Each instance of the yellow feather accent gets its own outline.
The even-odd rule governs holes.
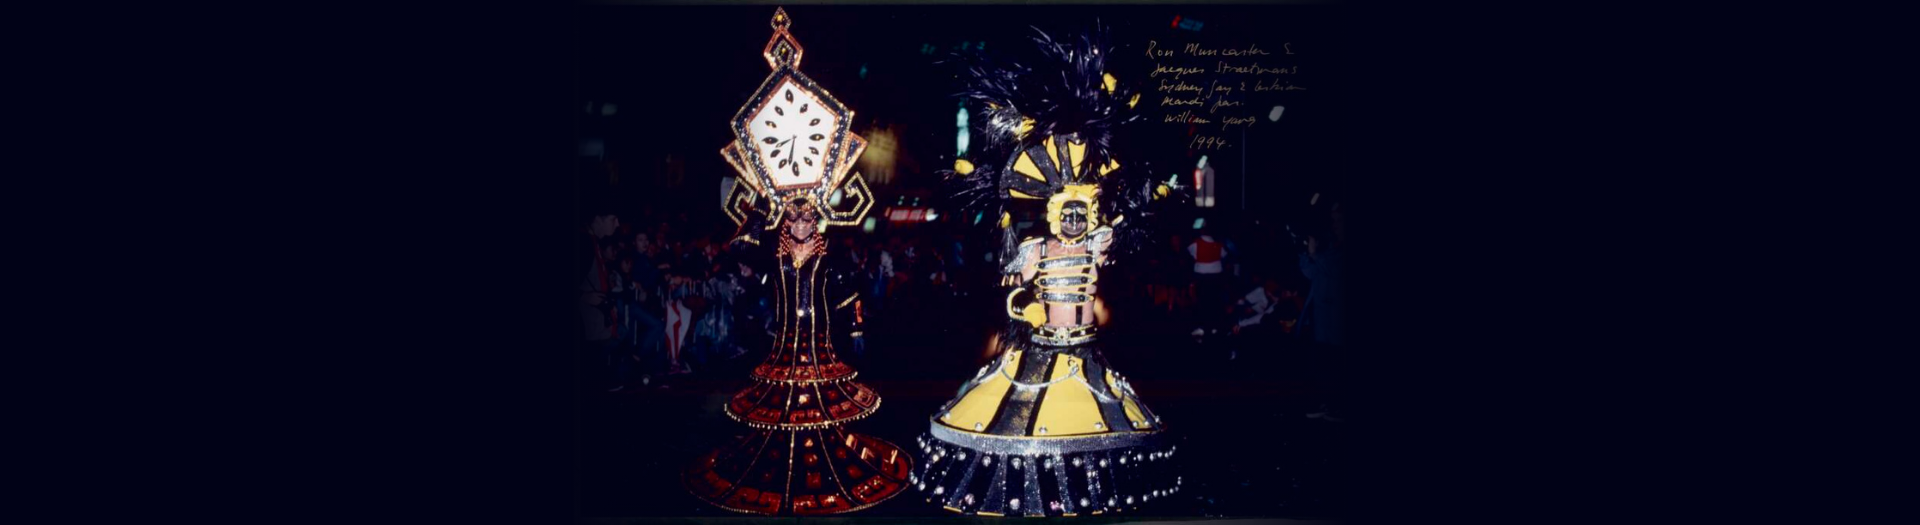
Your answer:
[[[1110,74],[1103,74],[1103,82],[1104,88],[1109,94],[1113,93],[1117,84],[1116,78]]]
[[[1039,197],[1024,193],[1014,189],[1008,189],[1011,196],[1016,198],[1031,199],[1041,199]]]
[[[1127,104],[1130,109],[1134,107],[1137,103],[1139,99],[1139,93],[1135,93],[1130,99]]]
[[[1046,178],[1039,170],[1028,154],[1023,152],[1017,159],[1013,167],[1014,171],[1029,178],[1042,182],[1047,182]]]
[[[1116,159],[1109,159],[1108,163],[1100,168],[1099,175],[1104,176],[1119,168],[1119,165]]]
[[[1033,119],[1029,118],[1023,118],[1021,124],[1016,130],[1016,136],[1024,138],[1033,128],[1035,123]]]
[[[1003,214],[999,221],[999,227],[1004,228],[1008,227],[1010,224],[1010,213],[1003,212]]]
[[[955,162],[955,171],[962,175],[969,175],[974,171],[974,167],[972,163],[965,159],[957,159]]]

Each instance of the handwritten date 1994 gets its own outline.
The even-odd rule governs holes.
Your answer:
[[[1221,149],[1227,146],[1225,139],[1201,135],[1194,135],[1189,145],[1190,149]]]

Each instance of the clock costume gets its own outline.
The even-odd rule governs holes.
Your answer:
[[[1119,161],[1112,136],[1138,98],[1104,70],[1106,49],[1097,34],[1064,43],[1038,32],[1039,60],[1003,66],[974,62],[970,67],[966,97],[985,106],[987,147],[976,156],[979,166],[963,158],[946,176],[963,208],[1000,217],[1007,328],[996,339],[998,356],[962,386],[956,397],[932,415],[929,432],[917,440],[923,456],[910,481],[928,500],[953,512],[990,516],[1078,516],[1125,511],[1177,492],[1181,483],[1170,467],[1176,450],[1160,418],[1138,398],[1124,376],[1111,368],[1099,350],[1099,326],[1105,310],[1098,296],[1102,269],[1143,240],[1151,202],[1172,193]],[[1043,204],[1048,228],[1045,234],[1021,239],[1012,232],[1009,208]]]
[[[859,173],[849,173],[866,142],[847,129],[852,112],[798,70],[802,49],[787,29],[791,23],[783,9],[777,9],[773,21],[774,34],[762,54],[773,71],[730,123],[737,137],[720,152],[741,175],[723,207],[743,232],[734,242],[747,260],[774,260],[770,274],[778,290],[772,306],[779,332],[767,359],[751,372],[754,383],[730,398],[724,413],[753,429],[749,434],[704,455],[682,472],[682,482],[697,498],[742,513],[814,515],[848,512],[876,505],[905,488],[914,458],[890,442],[845,430],[844,425],[876,412],[882,399],[870,388],[856,381],[857,372],[835,355],[835,337],[858,336],[860,316],[856,271],[838,266],[841,259],[827,256],[826,226],[858,224],[871,207],[872,195]]]

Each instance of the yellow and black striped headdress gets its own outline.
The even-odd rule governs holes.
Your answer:
[[[1105,30],[1098,28],[1075,38],[1057,40],[1036,29],[1032,41],[1036,55],[1025,59],[990,63],[978,55],[969,57],[964,97],[983,107],[980,127],[984,145],[974,156],[980,163],[961,158],[947,175],[962,209],[1003,217],[1009,200],[1039,200],[1057,208],[1063,203],[1051,202],[1070,187],[1084,187],[1072,193],[1072,200],[1086,200],[1098,217],[1097,187],[1111,186],[1113,173],[1123,170],[1120,157],[1114,150],[1114,132],[1123,124],[1137,119],[1131,111],[1139,96],[1106,69],[1112,49],[1106,45]]]

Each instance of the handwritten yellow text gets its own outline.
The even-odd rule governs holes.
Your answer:
[[[1164,116],[1163,123],[1198,124],[1209,124],[1213,122],[1206,118],[1194,114],[1189,110],[1173,115]]]
[[[1178,79],[1184,75],[1193,74],[1197,75],[1206,73],[1203,68],[1195,67],[1190,68],[1174,67],[1169,67],[1156,63],[1155,69],[1151,72],[1149,76],[1155,78],[1162,74],[1169,74]]]
[[[1220,149],[1226,147],[1227,143],[1224,139],[1217,137],[1213,137],[1201,135],[1195,135],[1189,145],[1189,149]]]
[[[1181,98],[1163,97],[1159,105],[1162,106],[1201,106],[1205,104],[1198,95],[1190,98]]]

